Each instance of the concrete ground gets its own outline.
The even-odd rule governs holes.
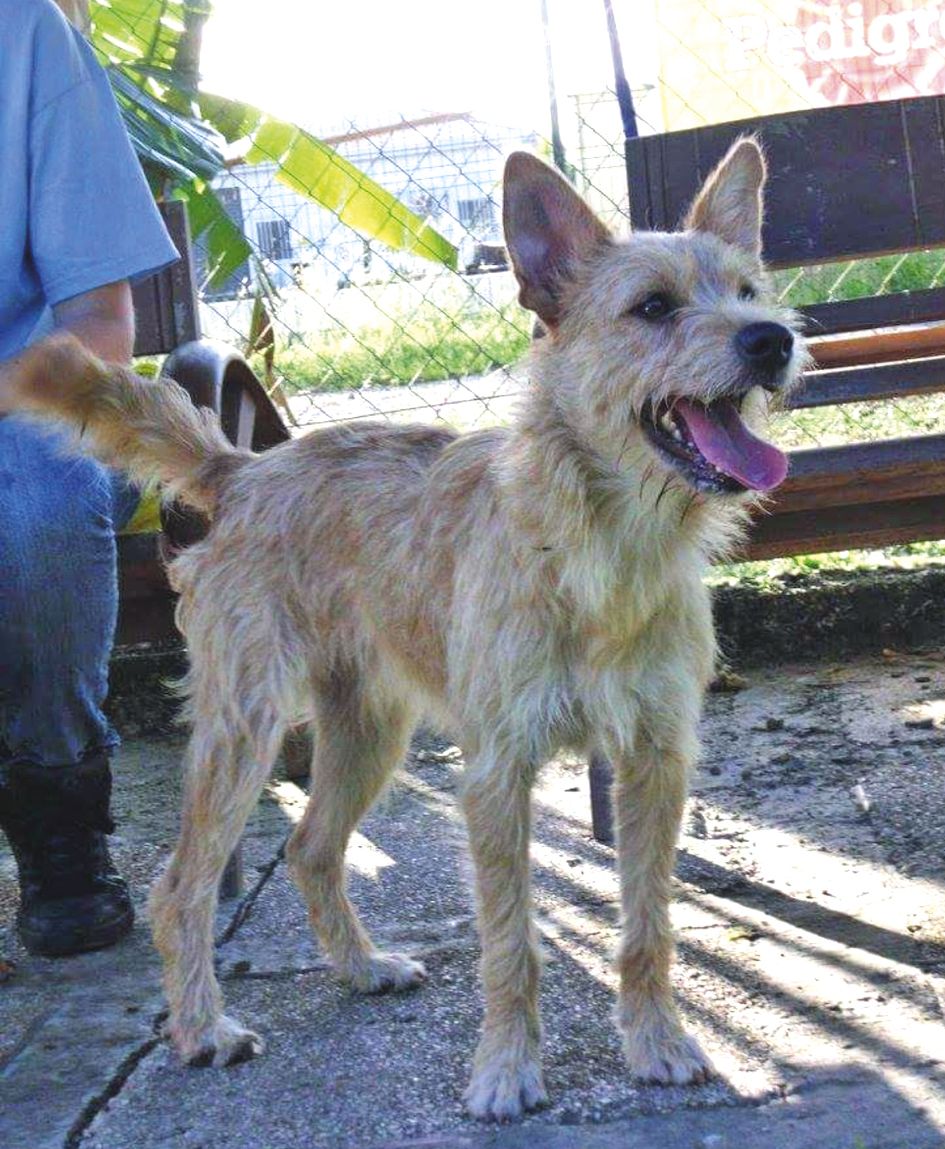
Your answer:
[[[220,909],[219,958],[229,1009],[267,1038],[265,1056],[228,1070],[184,1069],[158,1035],[162,1005],[157,963],[142,920],[128,940],[111,951],[56,962],[31,958],[18,948],[12,928],[15,894],[12,860],[0,852],[0,951],[17,965],[0,986],[0,1146],[4,1149],[156,1149],[163,1146],[335,1149],[617,1149],[928,1149],[945,1147],[945,665],[942,654],[887,654],[880,658],[751,672],[743,690],[709,696],[704,751],[680,847],[674,914],[680,946],[674,980],[687,1021],[716,1058],[719,1078],[687,1089],[638,1086],[626,1074],[610,1016],[615,981],[608,962],[616,937],[616,888],[612,851],[591,838],[586,772],[579,762],[557,761],[544,772],[536,794],[535,896],[547,957],[542,997],[550,1107],[517,1126],[487,1127],[466,1119],[460,1101],[480,1019],[477,954],[462,830],[454,803],[459,753],[434,737],[419,738],[398,786],[365,823],[349,854],[352,895],[378,938],[424,957],[431,979],[413,994],[364,999],[335,983],[309,933],[301,901],[287,877],[280,849],[306,798],[295,782],[273,781],[246,836],[246,895]],[[129,738],[116,761],[117,856],[141,900],[174,836],[178,809],[180,738]]]
[[[504,368],[500,368],[487,375],[392,387],[374,386],[335,392],[298,392],[287,397],[294,424],[292,435],[304,434],[318,426],[356,419],[372,419],[381,416],[396,423],[411,422],[431,423],[441,421],[458,430],[467,431],[508,422],[525,385],[524,377]]]

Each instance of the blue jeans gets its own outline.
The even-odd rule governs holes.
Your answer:
[[[94,462],[65,452],[59,432],[19,417],[0,418],[0,769],[20,761],[46,766],[72,766],[91,752],[114,748],[119,739],[102,712],[117,613],[116,531],[128,521],[137,503],[137,494],[123,479]]]

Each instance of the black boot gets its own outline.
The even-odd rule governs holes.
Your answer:
[[[11,763],[0,776],[0,824],[10,843],[18,865],[21,897],[17,921],[22,942],[31,953],[46,956],[64,956],[111,946],[129,931],[135,919],[127,886],[112,863],[104,837],[115,829],[109,813],[111,778],[107,756],[101,752],[90,755],[75,767],[50,768]]]

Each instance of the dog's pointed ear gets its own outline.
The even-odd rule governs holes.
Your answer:
[[[503,220],[506,243],[520,289],[519,299],[523,306],[536,313],[545,326],[553,331],[560,319],[561,292],[576,263],[594,253],[610,240],[610,232],[567,182],[556,172],[536,157],[526,152],[515,152],[509,156],[505,166],[503,204]]]
[[[754,137],[743,137],[735,143],[706,181],[690,209],[685,222],[685,228],[710,233],[760,258],[762,244],[761,233],[763,214],[762,191],[766,175],[766,165],[760,146]]]

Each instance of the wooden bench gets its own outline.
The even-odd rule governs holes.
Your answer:
[[[627,140],[626,155],[631,223],[638,229],[672,230],[679,224],[699,187],[732,143],[744,134],[758,135],[765,149],[769,170],[763,238],[765,260],[770,268],[799,268],[945,246],[945,98],[937,96],[783,114]],[[791,451],[789,477],[775,493],[768,513],[757,517],[741,557],[756,559],[945,538],[945,434],[928,434]],[[815,304],[801,308],[816,364],[789,405],[796,409],[905,398],[945,391],[945,287]],[[612,772],[608,762],[596,755],[590,765],[593,833],[601,841],[613,841],[609,791]]]

